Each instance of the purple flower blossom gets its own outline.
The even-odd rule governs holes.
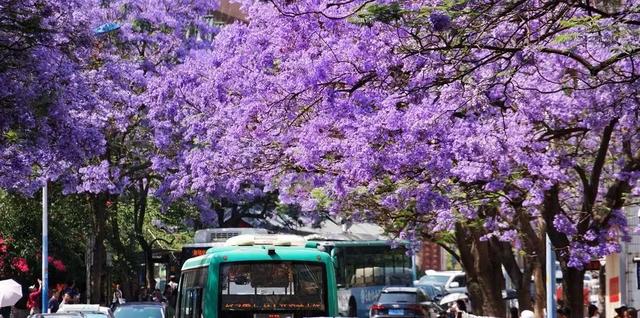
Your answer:
[[[554,217],[553,224],[556,230],[569,236],[573,236],[577,234],[577,231],[575,223],[570,220],[565,215],[559,214]]]
[[[450,28],[451,24],[451,19],[448,15],[434,12],[429,17],[429,19],[432,25],[434,30],[438,32],[443,31],[444,31]]]

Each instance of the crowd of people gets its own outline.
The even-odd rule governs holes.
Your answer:
[[[157,282],[153,281],[150,282],[150,288],[144,287],[145,286],[140,287],[134,295],[132,301],[143,302],[154,302],[165,303],[167,310],[167,316],[172,318],[177,299],[177,288],[178,284],[175,280],[175,276],[170,276],[169,280],[165,285],[163,291],[155,287]],[[123,304],[127,301],[124,297],[124,293],[122,292],[120,284],[116,284],[113,292],[110,306],[113,311],[120,305]]]
[[[42,282],[39,278],[36,283],[23,292],[24,297],[13,306],[0,309],[0,316],[8,318],[25,318],[33,314],[37,314],[42,312]],[[50,289],[47,293],[48,302],[46,309],[46,313],[56,313],[61,304],[68,304],[79,303],[80,299],[80,294],[74,283],[76,282],[71,282],[60,286],[56,286]]]

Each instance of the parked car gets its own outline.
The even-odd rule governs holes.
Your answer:
[[[86,318],[114,318],[114,317],[109,307],[106,307],[95,304],[61,304],[57,313],[80,313]]]
[[[383,318],[392,317],[396,318],[405,317],[413,317],[436,318],[441,316],[444,311],[437,303],[430,301],[428,297],[421,288],[413,287],[387,287],[381,291],[377,299],[370,308],[369,318]]]
[[[115,318],[165,318],[167,315],[166,311],[166,307],[163,303],[153,302],[130,302],[119,305],[115,310],[114,313]]]
[[[434,271],[428,270],[425,275],[418,280],[415,285],[431,285],[436,286],[442,290],[443,294],[456,293],[467,293],[466,273],[459,271]]]

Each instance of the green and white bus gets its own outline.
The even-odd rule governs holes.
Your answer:
[[[320,248],[330,254],[335,263],[339,314],[343,316],[354,317],[368,317],[370,308],[384,287],[393,286],[412,286],[416,276],[415,260],[413,256],[408,256],[405,244],[393,247],[389,241],[380,239],[366,240],[333,237],[328,239],[315,235],[310,235],[307,239],[318,244]]]
[[[224,246],[210,248],[205,255],[189,259],[182,266],[176,310],[176,318],[212,318],[216,317],[253,318],[292,318],[337,316],[337,298],[334,266],[330,255],[318,249],[317,244],[308,242],[300,236],[288,235],[240,235],[227,240]]]

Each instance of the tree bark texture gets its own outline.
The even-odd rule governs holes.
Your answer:
[[[93,249],[93,261],[91,265],[91,274],[90,272],[91,281],[90,285],[91,289],[91,303],[105,303],[105,298],[103,291],[103,283],[105,274],[106,256],[105,237],[106,239],[106,223],[108,216],[108,211],[106,205],[108,195],[103,193],[91,197],[91,206],[93,218],[93,232],[95,239]]]
[[[479,230],[457,223],[455,233],[457,246],[459,250],[463,268],[467,274],[467,286],[471,302],[474,305],[473,310],[474,314],[480,315],[500,317],[505,316],[506,308],[504,301],[502,299],[502,290],[504,287],[504,279],[499,258],[492,254],[489,242],[480,240],[481,235]]]

